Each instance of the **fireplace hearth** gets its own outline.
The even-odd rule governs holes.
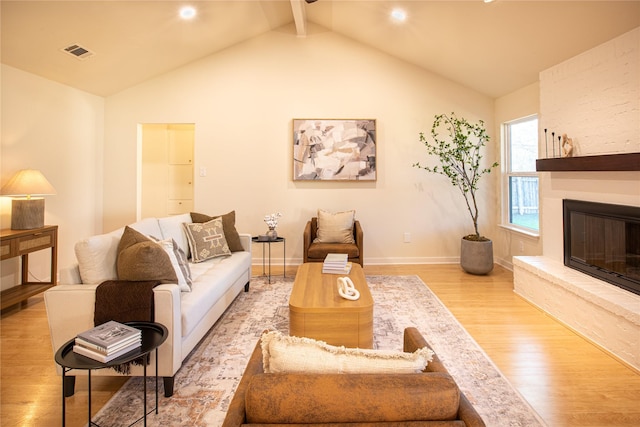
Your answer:
[[[566,199],[563,201],[564,237],[564,265],[585,273],[636,294],[640,295],[640,207],[627,206]]]

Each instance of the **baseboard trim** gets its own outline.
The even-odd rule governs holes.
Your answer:
[[[365,265],[399,265],[422,264],[455,264],[459,263],[459,257],[392,257],[386,258],[365,258]],[[299,265],[303,263],[303,259],[301,258],[286,259],[286,265],[289,266]],[[271,257],[271,266],[283,266],[283,257],[277,258]],[[262,256],[252,259],[252,266],[263,266]]]
[[[400,265],[423,264],[458,264],[460,261],[459,257],[381,257],[377,258],[365,258],[365,265]],[[497,259],[493,262],[513,272],[513,265],[510,261],[502,259]],[[296,266],[302,264],[303,262],[302,258],[286,259],[286,266]],[[283,257],[277,258],[272,257],[271,262],[272,267],[275,266],[282,266],[283,262]],[[252,266],[262,266],[262,257],[258,257],[252,259]]]

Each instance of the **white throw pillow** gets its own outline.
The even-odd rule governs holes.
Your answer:
[[[118,250],[118,245],[123,232],[125,228],[121,228],[112,232],[105,234],[97,235],[81,240],[75,244],[74,249],[78,263],[79,271],[83,284],[96,284],[108,280],[117,280],[118,276],[116,266],[116,262]]]
[[[187,258],[190,256],[188,240],[184,230],[183,223],[192,223],[191,215],[188,213],[161,218],[157,219],[163,236],[157,236],[158,238],[167,239],[174,239],[182,251],[186,254]]]
[[[146,236],[153,236],[158,239],[162,239],[162,232],[159,225],[157,218],[153,217],[149,217],[128,225],[131,228],[141,233]]]
[[[333,213],[319,209],[317,219],[317,231],[314,243],[355,243],[353,235],[353,227],[355,219],[355,210]]]
[[[424,370],[428,362],[432,361],[433,353],[427,346],[412,353],[382,350],[376,350],[340,347],[329,345],[324,342],[302,337],[287,336],[278,331],[270,331],[263,334],[261,338],[261,344],[263,355],[263,365],[265,373],[291,372],[308,373],[418,373]]]

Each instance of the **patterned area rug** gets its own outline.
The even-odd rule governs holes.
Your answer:
[[[381,349],[402,350],[402,338],[404,327],[415,326],[422,333],[446,366],[458,384],[489,426],[545,426],[544,422],[499,371],[478,345],[441,302],[417,276],[367,276],[374,302],[374,347]],[[293,278],[279,279],[268,285],[265,278],[253,277],[249,293],[241,293],[234,302],[185,361],[182,367],[176,375],[174,395],[169,399],[161,395],[158,415],[150,414],[147,421],[149,426],[218,426],[222,424],[228,406],[252,351],[263,330],[276,329],[288,334],[288,304]],[[142,415],[142,379],[137,377],[130,379],[93,419],[102,426],[128,425]],[[149,390],[153,390],[154,380],[148,380]],[[148,402],[154,402],[154,397],[150,392]]]

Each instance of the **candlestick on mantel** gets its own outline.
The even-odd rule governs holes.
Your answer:
[[[544,131],[545,135],[545,157],[548,158],[548,141],[547,134],[547,130],[545,127]]]
[[[558,135],[558,141],[559,153],[559,157],[563,157],[562,154],[563,153],[562,146],[561,137],[562,136]]]

